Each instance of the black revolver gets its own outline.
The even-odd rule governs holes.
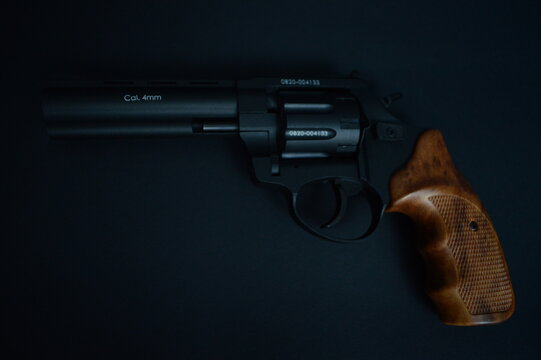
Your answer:
[[[355,242],[368,236],[375,230],[384,212],[401,212],[413,220],[418,234],[418,246],[427,267],[427,291],[444,323],[456,325],[472,325],[498,323],[510,317],[515,307],[514,295],[504,255],[492,223],[480,200],[455,167],[439,131],[419,129],[403,123],[387,110],[397,95],[380,98],[374,95],[365,81],[354,76],[350,78],[267,78],[233,81],[156,81],[63,82],[44,90],[43,111],[49,135],[54,138],[153,136],[195,136],[215,134],[237,134],[246,146],[256,179],[262,183],[275,185],[284,189],[291,199],[291,212],[297,223],[314,235],[336,242]]]

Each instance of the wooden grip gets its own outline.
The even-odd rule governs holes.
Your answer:
[[[413,154],[408,163],[391,178],[390,185],[391,203],[386,211],[403,213],[414,221],[418,237],[418,247],[425,261],[427,278],[426,289],[436,307],[442,322],[452,325],[474,325],[498,323],[505,320],[511,316],[516,306],[508,269],[500,243],[491,221],[480,200],[457,170],[445,145],[442,134],[437,130],[428,130],[422,134],[417,141]]]

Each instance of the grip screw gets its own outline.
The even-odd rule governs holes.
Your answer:
[[[478,223],[475,221],[471,221],[469,224],[470,229],[475,232],[476,231],[479,229]]]

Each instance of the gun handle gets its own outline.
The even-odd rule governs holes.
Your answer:
[[[476,325],[500,323],[511,316],[516,306],[508,269],[500,243],[491,221],[479,198],[455,167],[444,142],[442,134],[437,130],[426,130],[418,139],[412,156],[405,166],[393,175],[390,181],[391,202],[386,212],[400,212],[411,218],[415,224],[418,240],[418,246],[426,266],[426,290],[436,307],[442,322],[451,325]]]

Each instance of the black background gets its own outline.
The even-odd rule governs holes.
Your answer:
[[[7,231],[3,242],[4,270],[2,327],[5,351],[34,358],[91,358],[338,359],[389,358],[436,359],[531,358],[539,356],[541,301],[539,261],[541,252],[539,236],[539,119],[541,80],[540,1],[288,1],[284,2],[228,1],[120,1],[72,3],[16,4],[3,9],[2,129],[7,136],[3,145],[6,151]],[[319,240],[303,232],[289,217],[283,196],[251,182],[246,152],[236,138],[184,139],[94,140],[79,142],[53,142],[46,137],[40,111],[41,81],[65,74],[97,79],[246,78],[257,76],[346,75],[355,68],[383,94],[399,90],[405,97],[395,108],[405,121],[442,130],[457,164],[483,200],[500,234],[517,296],[516,314],[498,326],[463,328],[442,325],[422,291],[423,266],[413,244],[414,230],[404,217],[387,215],[376,234],[358,245],[343,245]]]

